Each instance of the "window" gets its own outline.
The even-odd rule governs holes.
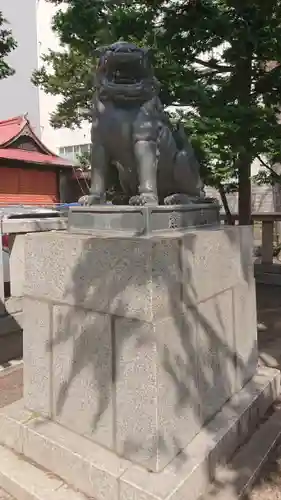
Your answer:
[[[68,159],[75,160],[78,154],[79,155],[84,154],[90,152],[91,148],[91,144],[87,143],[87,144],[74,145],[61,147],[59,149],[59,155]]]
[[[81,152],[82,154],[86,153],[90,153],[91,149],[91,144],[85,144],[81,145]]]

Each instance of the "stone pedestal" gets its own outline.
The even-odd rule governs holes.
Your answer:
[[[68,216],[68,230],[75,234],[88,233],[97,235],[106,231],[136,236],[149,235],[161,231],[184,230],[192,227],[209,226],[214,226],[220,224],[220,208],[218,203],[210,202],[202,202],[200,203],[191,203],[183,205],[167,206],[155,205],[157,206],[122,206],[110,205],[78,206],[70,208]]]
[[[39,413],[152,471],[160,471],[192,440],[202,427],[255,373],[257,361],[255,292],[251,251],[251,227],[228,227],[181,232],[144,238],[88,236],[63,233],[52,233],[27,236],[26,247],[25,325],[24,344],[25,379],[25,404],[28,409]]]
[[[256,312],[252,257],[252,229],[245,227],[206,227],[180,232],[176,230],[138,237],[100,233],[88,235],[59,232],[26,235],[25,243],[24,352],[24,399],[0,411],[0,485],[18,499],[35,498],[57,500],[67,497],[76,500],[86,500],[83,495],[100,500],[197,500],[214,477],[218,465],[227,461],[255,428],[280,391],[280,375],[277,370],[257,368]]]

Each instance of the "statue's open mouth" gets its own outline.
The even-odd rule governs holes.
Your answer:
[[[135,85],[141,83],[145,77],[145,70],[142,58],[138,57],[131,57],[126,54],[125,58],[118,54],[119,55],[113,55],[107,63],[107,69],[106,74],[108,81],[116,85]]]

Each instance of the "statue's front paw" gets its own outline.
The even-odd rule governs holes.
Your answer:
[[[101,195],[96,194],[92,194],[84,196],[78,200],[84,206],[88,206],[104,204],[105,202],[105,197]]]
[[[155,194],[151,193],[145,193],[143,194],[137,195],[130,198],[129,203],[129,205],[137,206],[154,205],[158,205],[158,198]]]

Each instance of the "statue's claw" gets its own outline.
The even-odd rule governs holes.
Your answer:
[[[158,198],[155,194],[151,193],[143,193],[145,194],[138,195],[131,197],[129,201],[129,205],[139,206],[152,205],[158,205]]]
[[[88,206],[104,204],[105,202],[105,197],[100,195],[94,194],[89,194],[91,195],[87,195],[80,198],[79,201],[83,206]]]

